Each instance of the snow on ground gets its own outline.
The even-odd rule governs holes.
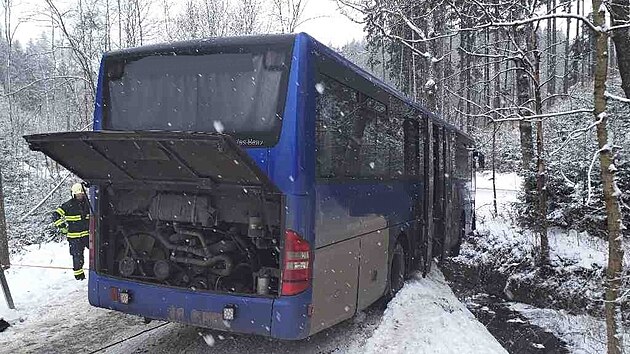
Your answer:
[[[511,218],[511,204],[517,202],[517,194],[521,187],[521,178],[514,173],[496,175],[497,183],[497,192],[498,216],[494,216],[491,173],[487,172],[477,173],[477,183],[476,206],[479,234],[490,236],[489,242],[502,242],[506,248],[512,248],[517,245],[513,252],[529,252],[539,244],[538,238],[528,230],[521,230],[513,225]],[[590,235],[586,232],[556,228],[551,228],[548,235],[550,246],[550,258],[552,262],[563,261],[562,263],[573,263],[573,265],[592,270],[594,264],[601,268],[607,266],[608,252],[608,245],[606,241]],[[630,252],[626,252],[624,259],[625,264],[630,264]],[[501,245],[495,245],[497,249]]]
[[[40,318],[42,305],[58,299],[53,295],[70,297],[77,293],[85,293],[87,286],[87,281],[76,281],[73,276],[72,265],[72,259],[67,241],[59,243],[50,243],[27,246],[24,252],[12,256],[11,261],[12,267],[5,272],[15,305],[17,310],[9,310],[5,301],[0,301],[0,317],[4,317],[9,322],[22,322],[34,320],[30,317]],[[87,264],[89,258],[87,249],[84,255]]]
[[[496,173],[496,188],[499,190],[505,190],[516,191],[520,189],[522,182],[522,178],[515,173]],[[492,175],[491,171],[485,171],[477,173],[476,178],[476,185],[478,189],[492,189]]]
[[[368,353],[458,353],[507,353],[502,347],[480,322],[473,316],[463,304],[459,302],[446,282],[441,272],[434,265],[431,272],[426,278],[416,275],[406,283],[404,287],[389,304],[383,316],[381,323],[364,345],[347,352],[361,354]]]
[[[593,265],[597,265],[600,268],[607,266],[608,252],[608,244],[605,240],[595,237],[590,236],[587,232],[578,232],[574,230],[566,230],[554,228],[549,231],[549,239],[551,250],[551,257],[574,260],[576,266],[588,269],[593,269]],[[626,253],[624,260],[625,264],[629,264],[630,259],[630,255]]]
[[[511,303],[510,308],[521,313],[532,323],[545,329],[551,332],[568,343],[570,351],[575,354],[598,354],[606,352],[606,327],[604,319],[599,319],[586,315],[570,315],[563,311],[548,309],[540,309],[528,305],[517,303]],[[630,343],[630,328],[626,328],[623,340],[623,343]]]
[[[477,197],[478,235],[476,248],[464,243],[461,256],[457,260],[474,264],[494,264],[503,271],[517,264],[510,264],[509,260],[522,260],[532,253],[539,242],[537,236],[526,230],[522,230],[513,224],[510,205],[517,201],[517,195],[520,188],[520,179],[513,174],[497,175],[497,188],[505,188],[498,190],[498,215],[493,215],[491,173],[479,173],[477,177]],[[574,353],[585,354],[606,352],[606,337],[604,320],[587,315],[569,315],[564,310],[542,309],[523,304],[511,304],[512,309],[521,313],[534,324],[550,331],[570,345],[570,350]],[[555,228],[551,228],[548,235],[550,246],[550,260],[558,267],[562,267],[569,272],[581,268],[592,270],[606,268],[608,256],[608,246],[606,241],[583,232]],[[507,254],[503,260],[509,261],[496,264],[498,254]],[[630,264],[630,252],[626,251],[624,259],[625,265]],[[587,284],[580,284],[582,292],[589,292]],[[625,334],[624,343],[630,343],[630,334]],[[573,287],[568,279],[565,283],[566,287]],[[562,288],[557,291],[565,291],[569,289]],[[625,331],[630,332],[630,327]]]
[[[68,242],[50,243],[28,246],[23,253],[15,255],[11,258],[12,267],[5,272],[16,309],[11,311],[5,302],[4,297],[0,297],[0,315],[12,325],[0,335],[0,353],[87,352],[97,348],[99,342],[106,343],[114,339],[144,328],[141,319],[131,316],[115,314],[111,311],[99,309],[90,306],[87,299],[87,279],[83,281],[75,281],[72,270],[72,259],[69,253]],[[88,262],[88,251],[86,250],[84,259]],[[25,267],[25,266],[53,267],[51,268]],[[102,328],[112,328],[103,332]]]

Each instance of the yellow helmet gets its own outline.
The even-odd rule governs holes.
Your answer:
[[[72,185],[71,190],[73,196],[77,195],[78,194],[85,194],[83,187],[81,183],[76,183]]]

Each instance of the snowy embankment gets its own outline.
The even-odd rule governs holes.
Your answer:
[[[381,323],[364,345],[359,348],[351,349],[349,353],[456,353],[482,353],[486,354],[501,353],[507,353],[497,341],[463,304],[459,302],[449,287],[441,272],[435,264],[426,279],[417,274],[409,280],[397,295],[388,305],[383,316]]]
[[[454,261],[481,270],[481,274],[495,273],[494,279],[504,279],[507,283],[497,286],[509,298],[547,308],[543,309],[515,302],[509,307],[525,316],[533,324],[544,328],[568,343],[572,353],[605,353],[605,324],[603,318],[603,290],[604,270],[607,264],[607,242],[584,232],[554,228],[549,231],[550,256],[551,268],[543,272],[536,265],[536,255],[539,240],[536,234],[514,225],[511,204],[517,201],[520,179],[514,174],[497,174],[498,215],[494,215],[491,175],[487,172],[477,175],[477,214],[478,226],[477,235],[468,239],[462,246],[462,252]],[[626,251],[623,264],[630,264],[630,252]],[[629,335],[625,342],[630,342]]]
[[[521,230],[512,223],[511,205],[517,201],[517,195],[521,188],[522,179],[514,173],[506,174],[497,174],[496,179],[498,215],[493,215],[492,175],[488,171],[477,174],[477,181],[476,208],[478,224],[478,234],[491,237],[490,248],[505,246],[505,248],[513,248],[514,244],[521,244],[515,252],[525,251],[531,253],[539,244],[538,236],[527,230]],[[581,267],[587,269],[597,269],[607,266],[607,259],[608,245],[606,241],[590,235],[586,232],[556,228],[551,228],[548,235],[550,246],[550,258],[552,262],[565,264],[570,263],[576,267]],[[625,252],[624,264],[630,264],[630,252]]]
[[[587,315],[571,315],[562,310],[542,309],[519,303],[512,303],[510,308],[521,313],[532,323],[545,329],[567,342],[570,352],[576,354],[595,354],[606,353],[606,325],[604,320]],[[626,347],[630,341],[630,333],[624,333],[623,343]]]

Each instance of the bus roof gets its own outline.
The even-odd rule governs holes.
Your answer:
[[[128,57],[151,54],[192,54],[203,52],[205,48],[227,46],[271,45],[276,44],[292,45],[295,41],[296,37],[301,36],[311,42],[320,53],[333,60],[338,64],[350,70],[387,93],[395,97],[404,103],[418,110],[435,122],[459,134],[472,143],[472,137],[455,126],[447,122],[437,115],[431,112],[393,87],[379,79],[306,33],[282,34],[259,35],[226,37],[216,37],[158,44],[124,49],[109,52],[104,55],[105,58]]]
[[[213,37],[207,38],[155,44],[112,51],[106,53],[104,57],[122,57],[151,54],[188,53],[193,54],[205,48],[228,46],[272,45],[277,44],[293,45],[297,34],[272,34],[270,35],[258,35],[246,36],[224,37]]]

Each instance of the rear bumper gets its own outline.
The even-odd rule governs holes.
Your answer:
[[[261,335],[281,339],[293,340],[307,338],[310,327],[307,312],[311,297],[310,290],[295,296],[270,298],[212,293],[166,287],[123,280],[100,275],[90,270],[89,283],[89,303],[94,306],[150,318],[237,333]],[[129,304],[122,304],[110,299],[110,291],[112,287],[129,291],[131,300]],[[223,308],[230,305],[236,309],[234,320],[224,321],[222,317]]]

